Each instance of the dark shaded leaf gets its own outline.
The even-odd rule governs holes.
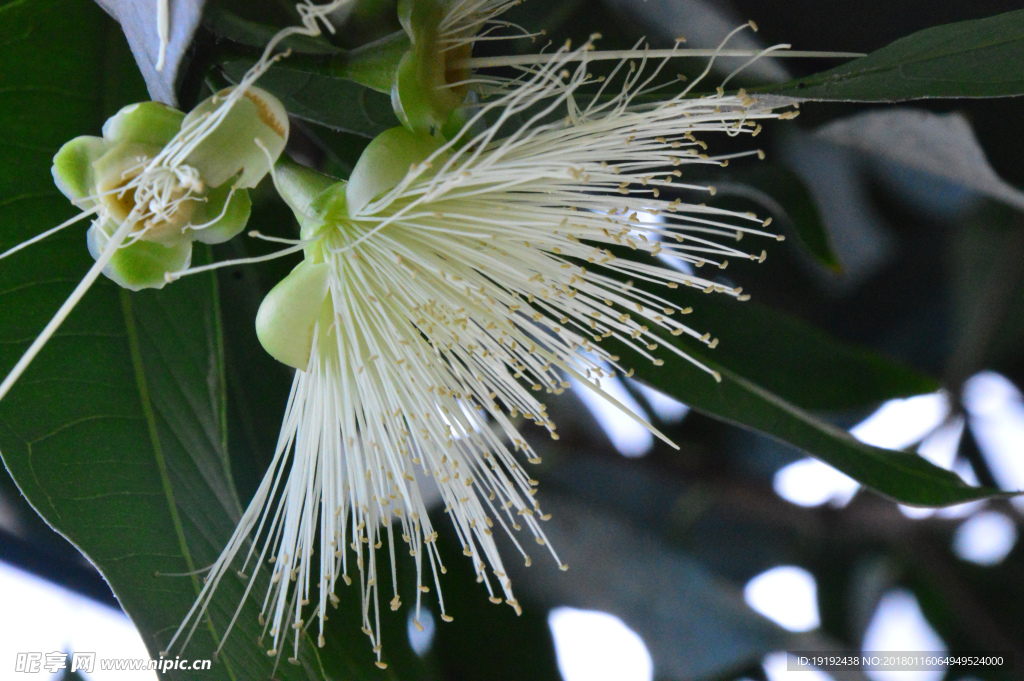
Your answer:
[[[808,323],[753,301],[739,302],[730,297],[680,291],[674,298],[695,308],[687,322],[696,328],[712,332],[722,342],[708,355],[721,365],[770,391],[799,408],[815,410],[838,410],[869,407],[889,399],[936,391],[940,385],[933,379],[867,350],[842,342]]]
[[[386,95],[345,79],[292,70],[282,66],[274,66],[260,80],[259,85],[280,99],[291,115],[335,129],[366,137],[373,137],[387,129],[399,125],[392,108],[390,98]],[[243,62],[230,62],[224,66],[226,75],[235,82],[239,81],[251,64]]]
[[[882,449],[863,444],[844,431],[815,417],[754,382],[715,361],[713,352],[698,349],[682,341],[674,342],[695,358],[721,374],[722,382],[717,382],[709,375],[686,360],[663,349],[659,354],[665,365],[656,367],[648,363],[635,365],[636,377],[706,414],[770,436],[797,447],[829,464],[879,493],[906,504],[925,506],[942,506],[975,499],[1004,495],[994,490],[969,486],[954,474],[936,466],[916,454]],[[605,341],[609,349],[618,347]]]
[[[724,197],[735,196],[742,198],[749,198],[760,205],[766,212],[780,219],[783,233],[792,233],[811,256],[824,266],[837,272],[843,268],[833,249],[813,197],[799,176],[784,166],[773,164],[758,164],[730,174],[726,183],[715,182],[719,195]]]
[[[938,26],[914,33],[864,57],[827,71],[778,85],[756,88],[757,91],[809,100],[869,101],[886,102],[935,97],[998,97],[1024,94],[1024,71],[1019,67],[1024,60],[1024,9],[983,19]]]
[[[207,9],[203,17],[203,26],[215,35],[262,51],[282,27],[274,26],[240,16],[217,3]],[[322,38],[299,34],[288,37],[278,45],[280,50],[290,49],[297,54],[335,54],[341,51]]]

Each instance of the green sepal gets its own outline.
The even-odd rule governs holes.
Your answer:
[[[126,106],[105,122],[102,129],[103,138],[115,142],[133,142],[163,147],[180,131],[185,114],[159,102],[147,101]]]
[[[397,69],[391,93],[392,106],[396,115],[404,126],[412,130],[431,132],[440,126],[430,93],[435,83],[429,70],[423,68],[423,64],[415,52],[408,52],[402,58]]]
[[[319,211],[314,207],[317,197],[341,180],[319,172],[286,159],[282,158],[275,167],[274,179],[275,187],[280,195],[296,215],[300,221],[321,218]]]
[[[351,174],[346,191],[349,216],[356,216],[369,203],[397,185],[404,179],[413,164],[421,163],[437,151],[445,142],[441,137],[413,132],[402,126],[387,130],[374,138],[363,152]]]
[[[395,73],[391,93],[393,108],[400,121],[411,130],[435,134],[461,104],[466,94],[466,87],[450,87],[449,82],[463,81],[468,73],[449,74],[449,61],[468,57],[471,51],[470,44],[454,50],[442,49],[438,44],[438,28],[445,15],[445,4],[439,0],[400,0],[398,9],[400,22],[411,40],[411,48],[402,58]]]
[[[192,228],[187,231],[193,240],[208,244],[214,244],[226,242],[241,232],[245,227],[250,216],[252,202],[247,190],[237,189],[233,191],[230,182],[211,190],[206,195],[206,202],[198,205],[191,219],[191,225],[195,226],[206,225],[198,229]]]
[[[88,209],[96,206],[96,200],[92,198],[95,179],[93,163],[106,153],[108,144],[104,139],[92,136],[81,136],[73,139],[63,145],[54,157],[51,170],[55,184],[60,191],[80,208]]]
[[[185,163],[197,169],[208,187],[218,187],[237,176],[233,183],[238,188],[252,188],[264,177],[283,150],[289,133],[289,121],[283,105],[273,96],[259,88],[249,87],[244,96],[235,103],[216,129],[206,136],[186,158]],[[187,115],[182,125],[183,129],[196,123],[219,107],[232,89],[228,88],[206,99]],[[256,143],[257,138],[263,146]]]
[[[384,94],[391,94],[402,57],[411,49],[411,39],[404,31],[398,31],[376,41],[359,47],[345,54],[332,60],[332,70],[330,75],[347,79]]]
[[[274,358],[287,365],[300,370],[307,370],[317,320],[328,297],[329,283],[329,268],[328,264],[303,261],[268,293],[261,304],[256,317],[256,332],[261,345]]]
[[[456,138],[466,125],[468,125],[470,119],[468,110],[464,108],[456,108],[451,113],[444,123],[441,128],[441,136],[447,140],[453,140],[455,148],[460,148],[473,137],[470,135],[464,135],[458,139]]]
[[[300,225],[300,239],[314,241],[318,232],[330,225],[337,226],[348,218],[345,200],[347,182],[319,172],[285,159],[277,164],[274,175],[275,187],[280,195],[293,211]],[[305,248],[305,258],[313,263],[322,261],[321,244],[313,242]]]
[[[316,217],[303,225],[299,235],[305,240],[313,239],[320,230],[326,227],[332,227],[336,229],[343,229],[349,218],[347,203],[347,191],[348,181],[339,181],[329,187],[318,195],[311,206]],[[315,262],[323,261],[319,245],[312,245],[306,249],[308,259],[312,257]]]
[[[134,291],[152,288],[159,289],[167,285],[165,274],[190,267],[192,247],[189,241],[169,246],[149,241],[137,240],[129,245],[120,247],[103,270],[103,274],[122,287]],[[89,251],[94,259],[99,259],[109,239],[109,235],[104,228],[110,226],[108,222],[104,225],[94,225],[87,231],[87,242]]]

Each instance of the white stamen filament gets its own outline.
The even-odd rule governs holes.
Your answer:
[[[185,276],[211,271],[231,266],[253,264],[269,261],[301,251],[305,246],[305,242],[300,242],[295,245],[269,254],[223,261],[201,266],[165,273],[165,280],[169,283],[177,280]]]
[[[166,55],[169,42],[169,0],[157,0],[157,30],[159,42],[159,48],[158,59],[155,67],[158,72],[162,71],[166,63]]]
[[[515,25],[493,19],[517,4],[522,0],[455,0],[448,8],[437,29],[440,44],[446,49],[452,49],[460,45],[473,43],[482,38],[487,39],[487,33],[498,27],[508,27],[519,30],[521,34],[513,37],[530,37],[534,35]],[[493,39],[506,39],[502,36]]]
[[[45,345],[99,276],[102,270],[109,262],[134,225],[134,220],[126,219],[105,245],[100,256],[62,305],[8,374],[0,385],[0,400],[4,397],[38,353]]]
[[[764,55],[764,50],[734,49],[669,48],[665,49],[616,50],[594,51],[586,56],[586,61],[599,61],[644,58],[707,58],[714,57],[725,58],[734,57],[739,58],[743,57],[756,59]],[[551,56],[542,54],[500,56],[467,58],[453,61],[452,66],[456,68],[476,69],[515,66],[531,66],[544,64]],[[770,56],[781,58],[857,58],[865,56],[865,53],[791,50],[789,44],[780,44],[772,47]]]
[[[82,212],[57,226],[50,229],[15,246],[0,254],[0,260],[5,258],[64,229],[69,226],[89,217],[95,214],[99,209],[93,208]]]

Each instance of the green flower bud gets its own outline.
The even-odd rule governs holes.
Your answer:
[[[304,261],[272,289],[264,299],[257,313],[256,324],[257,337],[264,348],[272,357],[285,364],[300,370],[306,370],[311,352],[316,323],[324,309],[329,314],[332,308],[328,301],[329,268],[327,264]],[[330,328],[329,322],[322,328]]]
[[[129,290],[163,287],[167,274],[189,267],[192,242],[215,243],[226,241],[243,230],[252,205],[245,189],[255,186],[282,152],[288,133],[287,115],[279,102],[267,93],[251,87],[229,107],[223,105],[230,92],[226,90],[205,100],[189,115],[153,101],[126,106],[103,125],[102,137],[82,136],[67,142],[54,157],[52,172],[57,187],[80,209],[97,214],[88,236],[89,251],[96,259],[120,227],[129,221],[132,227],[102,273]]]

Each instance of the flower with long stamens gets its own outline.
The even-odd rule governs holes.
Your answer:
[[[65,144],[54,157],[53,176],[58,188],[83,212],[72,219],[0,254],[1,259],[83,219],[93,218],[87,236],[88,249],[96,261],[51,320],[0,384],[0,399],[4,396],[101,273],[127,289],[160,288],[166,283],[166,273],[189,266],[193,242],[218,243],[239,233],[248,219],[250,203],[245,189],[256,185],[283,149],[288,129],[287,117],[278,100],[248,84],[209,98],[188,115],[158,103],[148,102],[127,106],[105,123],[102,137],[81,136]]]
[[[498,67],[521,68],[547,64],[551,54],[539,53],[482,57],[472,57],[473,45],[485,41],[504,41],[517,38],[536,38],[546,32],[531,33],[518,25],[498,18],[522,0],[398,0],[398,16],[404,30],[345,54],[329,64],[318,62],[313,72],[326,71],[390,94],[394,111],[403,125],[413,131],[454,135],[464,123],[462,107],[487,85],[501,85],[506,79],[480,75],[475,69]],[[620,60],[641,57],[700,58],[745,57],[750,60],[735,72],[768,55],[775,57],[855,57],[864,55],[857,53],[795,51],[786,43],[759,50],[725,50],[725,45],[735,33],[748,29],[758,31],[753,21],[733,30],[716,49],[680,49],[681,37],[671,49],[652,50],[640,43],[632,49],[595,52],[588,57],[589,61]]]
[[[441,563],[422,485],[436,486],[464,551],[493,600],[519,609],[492,532],[507,532],[528,565],[531,557],[516,531],[525,529],[539,545],[547,545],[533,481],[522,465],[539,459],[518,428],[526,419],[558,437],[541,397],[562,392],[573,377],[615,402],[599,385],[608,365],[624,372],[627,360],[659,363],[658,352],[674,352],[702,366],[664,338],[684,334],[713,347],[718,341],[682,321],[688,310],[657,292],[659,287],[689,286],[743,298],[740,289],[664,266],[659,255],[700,266],[725,266],[727,257],[762,259],[730,245],[745,234],[769,236],[760,218],[699,203],[713,188],[681,180],[681,168],[724,165],[729,159],[761,152],[708,156],[704,135],[756,135],[760,119],[786,117],[742,94],[691,97],[689,91],[653,101],[660,66],[621,64],[604,80],[588,76],[587,47],[561,50],[477,111],[451,140],[395,127],[371,141],[346,184],[300,167],[279,164],[274,181],[299,218],[302,237],[282,252],[304,251],[304,260],[266,296],[257,318],[258,337],[272,356],[297,369],[272,464],[188,618],[195,626],[240,551],[243,571],[269,564],[272,574],[262,613],[270,655],[299,646],[299,632],[319,621],[321,646],[325,616],[339,579],[349,584],[354,570],[361,591],[363,628],[381,662],[378,594],[385,587],[395,610],[401,605],[394,553],[403,542],[414,557],[417,583],[414,622],[419,622],[422,594],[434,586],[443,620],[449,620],[440,591]],[[628,360],[604,347],[609,340],[632,351]],[[388,568],[378,562],[378,549],[388,552]]]

